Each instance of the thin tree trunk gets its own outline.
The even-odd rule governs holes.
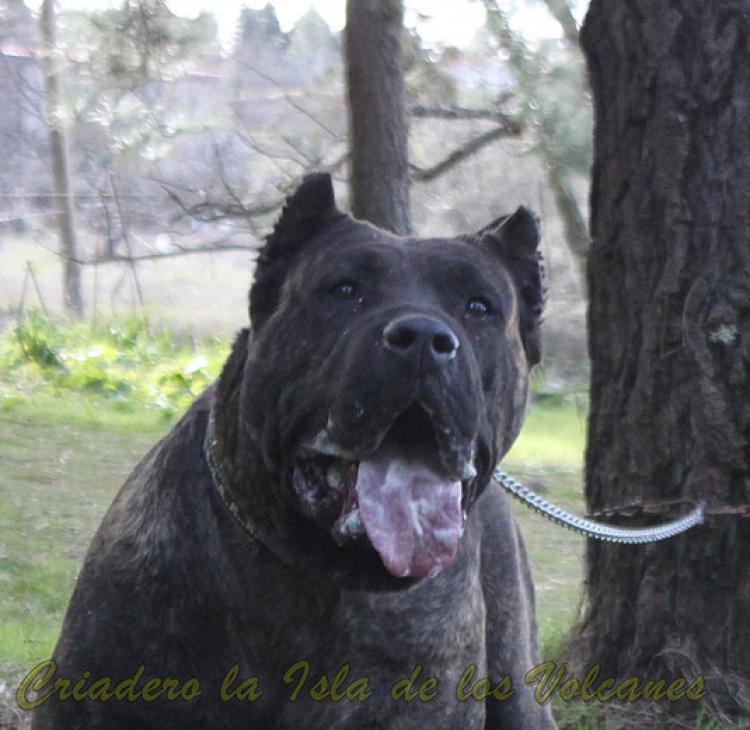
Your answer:
[[[595,156],[592,198],[589,329],[592,382],[586,477],[587,500],[593,512],[636,504],[658,521],[674,514],[681,501],[708,500],[708,524],[675,539],[649,546],[633,547],[590,542],[586,565],[588,602],[577,645],[585,666],[600,662],[604,675],[646,677],[705,676],[707,702],[727,718],[747,717],[750,692],[750,473],[748,436],[750,432],[750,146],[750,4],[745,0],[704,0],[700,2],[593,0],[582,34],[595,98]],[[628,704],[626,727],[656,727],[655,709],[695,721],[699,703],[663,703]]]
[[[351,208],[353,215],[400,234],[408,234],[411,229],[409,190],[408,140],[402,71],[400,67],[403,8],[401,0],[347,0],[347,23],[345,32],[351,151]]]
[[[63,262],[63,292],[65,309],[69,313],[80,318],[83,313],[80,268],[76,261],[78,257],[75,218],[75,210],[64,126],[61,116],[61,95],[58,65],[56,59],[56,33],[53,0],[44,0],[41,7],[40,18],[40,29],[44,47],[43,62],[46,92],[46,101],[53,183],[58,209],[58,219],[60,239],[60,251]]]

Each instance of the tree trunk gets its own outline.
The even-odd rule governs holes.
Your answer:
[[[707,499],[707,524],[664,543],[638,547],[589,542],[586,563],[588,599],[577,647],[586,664],[601,663],[604,675],[656,678],[705,675],[708,702],[727,717],[738,718],[750,703],[750,487],[748,435],[750,431],[750,245],[750,2],[746,0],[703,0],[696,2],[637,0],[593,0],[582,34],[595,100],[595,144],[589,272],[590,307],[591,405],[586,473],[587,500],[592,511],[607,510],[622,517],[629,505],[641,505],[645,518],[661,520],[679,513],[681,504]],[[656,727],[637,713],[698,714],[698,703],[629,704],[625,709],[628,727]]]
[[[408,234],[411,229],[409,191],[408,141],[402,72],[400,67],[403,8],[401,0],[348,0],[345,38],[350,128],[351,162],[351,209],[354,216],[371,222],[399,234]]]
[[[61,112],[61,94],[57,59],[55,19],[53,0],[44,0],[41,7],[40,18],[40,28],[44,49],[43,60],[46,94],[47,120],[52,168],[53,185],[58,208],[58,216],[60,240],[60,252],[63,263],[63,292],[65,309],[69,313],[80,318],[83,313],[80,268],[78,263],[74,200],[69,167],[65,132]]]

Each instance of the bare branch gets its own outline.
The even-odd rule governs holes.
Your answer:
[[[272,152],[262,147],[254,138],[252,134],[248,133],[243,133],[236,130],[234,133],[243,144],[258,154],[266,158],[287,178],[295,178],[294,173],[289,172],[281,162],[290,162],[304,169],[305,165],[295,158],[284,154]]]
[[[570,6],[568,0],[544,0],[545,4],[550,12],[560,25],[563,31],[564,36],[567,42],[574,47],[579,47],[579,28]]]
[[[98,265],[112,263],[125,263],[131,265],[135,262],[149,260],[155,260],[180,257],[190,255],[226,252],[258,252],[260,244],[253,245],[217,243],[210,245],[199,246],[188,248],[179,248],[175,251],[141,254],[130,256],[117,255],[113,256],[104,256],[74,260],[80,266]]]
[[[335,139],[339,139],[339,135],[314,115],[293,99],[293,98],[275,79],[256,68],[239,59],[235,59],[238,64],[274,85],[282,94],[287,103],[299,112],[305,116]]]
[[[523,39],[515,33],[511,27],[507,14],[502,11],[495,0],[483,0],[487,15],[487,24],[488,28],[508,55],[511,66],[519,80],[533,83],[533,71],[530,61],[531,56]]]
[[[499,139],[511,136],[518,136],[521,131],[520,127],[508,128],[500,125],[472,139],[448,155],[440,162],[426,169],[412,167],[412,180],[420,182],[426,182],[431,181]]]
[[[133,258],[131,241],[128,223],[124,215],[120,200],[118,196],[118,190],[115,184],[113,172],[109,171],[109,179],[119,220],[121,233],[127,249],[127,255],[130,265],[131,272],[141,311],[143,308],[144,303],[141,285],[137,275],[137,269]]]
[[[427,118],[449,120],[488,120],[495,121],[508,126],[509,128],[518,127],[518,123],[508,115],[495,108],[470,108],[453,106],[451,107],[427,107],[419,105],[410,107],[409,111],[412,116],[416,118]]]
[[[283,142],[295,152],[304,160],[304,164],[293,158],[288,158],[303,166],[310,168],[316,167],[320,164],[320,160],[317,158],[312,158],[303,150],[299,144],[298,144],[287,135],[282,134],[280,137]]]
[[[582,286],[586,283],[586,264],[590,241],[587,227],[576,198],[571,189],[567,174],[554,145],[554,133],[550,126],[549,119],[545,118],[543,100],[538,98],[535,92],[534,69],[530,54],[523,38],[514,33],[508,21],[508,17],[500,8],[495,0],[483,0],[487,13],[487,27],[508,55],[511,66],[520,84],[527,89],[528,100],[537,110],[534,115],[536,119],[535,127],[539,150],[554,197],[557,209],[563,224],[566,242],[580,273]],[[571,21],[575,27],[575,45],[578,45],[578,32],[576,24],[566,0],[545,0],[549,9],[562,25],[568,41],[572,30]],[[563,24],[565,8],[571,16],[566,21],[568,28]]]
[[[233,204],[239,208],[243,208],[244,204],[239,195],[229,181],[227,177],[224,165],[224,157],[218,144],[213,147],[214,158],[216,162],[218,173],[223,187]]]
[[[172,218],[172,222],[185,218],[189,218],[208,223],[233,219],[244,222],[255,233],[258,232],[253,220],[267,216],[280,209],[297,184],[298,176],[322,169],[326,169],[333,173],[340,169],[350,159],[348,150],[325,165],[321,159],[312,159],[306,164],[291,157],[279,155],[275,157],[294,163],[303,169],[294,176],[287,172],[288,182],[276,186],[278,198],[252,206],[243,202],[236,191],[227,179],[223,167],[221,154],[217,151],[215,156],[222,185],[230,200],[216,200],[204,199],[196,203],[189,202],[180,194],[193,195],[199,192],[193,188],[153,177],[149,178],[158,184],[179,209],[181,213]],[[253,139],[235,131],[238,138],[259,153],[273,159],[273,155],[255,147]]]
[[[222,202],[205,200],[195,204],[188,204],[173,190],[169,184],[161,182],[161,187],[169,197],[180,209],[184,217],[189,217],[204,222],[214,222],[228,218],[247,219],[268,215],[281,208],[284,202],[284,197],[277,200],[253,206],[248,206],[240,202]]]
[[[566,174],[561,165],[550,155],[545,155],[545,160],[548,180],[554,196],[557,209],[563,224],[567,243],[578,269],[582,286],[586,287],[587,275],[587,262],[591,241],[586,223],[581,211]]]

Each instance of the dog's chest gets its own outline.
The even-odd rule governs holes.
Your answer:
[[[433,586],[426,584],[395,594],[345,594],[327,618],[317,615],[310,625],[298,628],[295,643],[309,664],[289,674],[286,693],[298,690],[293,703],[284,703],[284,727],[306,722],[315,727],[461,728],[483,727],[484,708],[481,702],[456,702],[456,691],[470,666],[475,664],[478,677],[486,674],[485,635],[485,608],[478,579],[473,576],[463,576],[452,588],[450,580]]]

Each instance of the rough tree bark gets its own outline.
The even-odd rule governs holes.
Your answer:
[[[63,264],[63,293],[65,309],[69,313],[80,318],[83,313],[80,268],[78,263],[74,200],[70,174],[65,131],[61,115],[61,95],[58,64],[56,58],[56,32],[53,0],[43,0],[40,13],[40,30],[44,48],[43,65],[45,79],[47,118],[52,169],[53,185],[57,203],[60,239],[60,253]]]
[[[350,202],[352,214],[400,234],[408,234],[411,228],[409,192],[410,176],[408,161],[408,140],[402,71],[400,66],[403,8],[401,0],[348,0],[346,11],[345,49],[349,107],[351,159]]]
[[[585,664],[602,663],[603,673],[621,677],[706,676],[707,700],[727,718],[746,716],[750,695],[750,485],[748,436],[750,432],[750,143],[750,2],[746,0],[665,0],[593,0],[582,33],[595,100],[595,156],[592,197],[589,330],[592,377],[586,488],[590,510],[624,515],[632,504],[659,520],[679,512],[681,501],[708,500],[708,524],[664,543],[636,548],[590,542],[587,555],[587,607],[577,646]],[[654,712],[654,705],[626,707],[626,727],[646,727],[636,713]],[[662,712],[695,717],[698,707],[661,702]]]

